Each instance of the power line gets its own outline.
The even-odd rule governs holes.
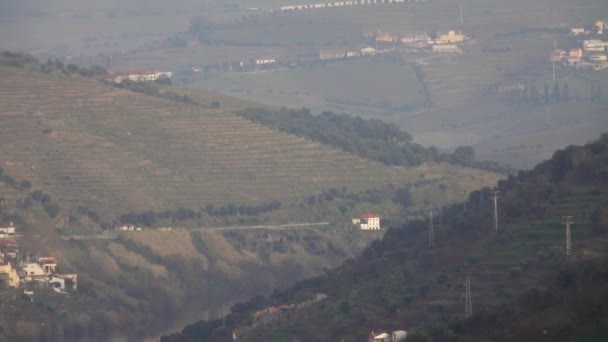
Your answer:
[[[563,216],[563,220],[562,223],[566,225],[566,256],[569,257],[572,253],[572,248],[571,229],[571,224],[573,223],[572,218],[574,217],[570,216]]]
[[[433,214],[432,208],[430,209],[429,210],[429,248],[434,248],[435,244],[435,235],[434,231]]]
[[[472,307],[471,292],[471,288],[470,271],[466,271],[465,286],[465,318],[469,319],[472,315]]]

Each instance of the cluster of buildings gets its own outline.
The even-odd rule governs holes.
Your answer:
[[[142,227],[131,225],[123,225],[115,228],[117,229],[115,230],[126,231],[142,231]]]
[[[608,41],[601,40],[601,37],[608,28],[608,20],[598,20],[593,28],[576,27],[570,28],[570,35],[576,38],[583,36],[594,35],[585,39],[580,42],[580,47],[572,48],[568,50],[557,49],[552,52],[550,59],[553,62],[558,62],[569,66],[589,68],[597,70],[608,69]]]
[[[378,332],[372,331],[369,336],[368,342],[396,342],[403,341],[407,338],[408,332],[404,330],[397,330],[390,333],[382,331]]]
[[[105,80],[116,83],[121,83],[126,80],[138,82],[147,81],[156,81],[162,79],[170,79],[173,77],[173,73],[169,71],[118,71],[104,76]]]
[[[306,4],[299,4],[282,6],[278,8],[278,12],[284,12],[300,10],[321,9],[325,8],[342,7],[360,5],[383,4],[400,3],[404,3],[408,1],[404,0],[350,0],[348,1],[341,1],[324,3]]]
[[[27,256],[24,261],[20,258],[19,247],[17,241],[18,236],[12,223],[7,227],[0,227],[0,287],[5,288],[18,288],[22,286],[25,288],[24,293],[29,296],[33,295],[33,291],[27,289],[29,284],[35,284],[39,286],[48,287],[58,293],[66,294],[77,290],[78,279],[77,274],[62,274],[57,272],[57,267],[58,263],[56,259],[50,256],[42,257],[32,260]]]
[[[441,32],[437,34],[435,39],[426,33],[416,34],[397,34],[382,32],[378,32],[372,35],[375,41],[381,43],[400,43],[404,45],[421,49],[426,48],[431,48],[433,52],[446,53],[456,53],[461,51],[458,45],[468,39],[461,31],[451,30],[447,32]]]
[[[358,226],[362,230],[381,230],[380,221],[380,216],[376,214],[370,213],[365,214],[361,215],[352,219],[353,224]]]
[[[575,37],[583,35],[589,35],[593,33],[598,33],[596,34],[600,35],[604,34],[604,31],[608,31],[608,19],[604,19],[602,20],[598,20],[593,27],[589,28],[581,27],[574,27],[570,29],[570,34]]]

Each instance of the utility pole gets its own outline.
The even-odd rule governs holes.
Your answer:
[[[494,229],[496,233],[498,230],[498,212],[497,199],[498,201],[500,191],[496,190],[493,190],[493,198],[494,210],[493,214],[494,222]]]
[[[429,209],[429,248],[434,248],[435,244],[434,226],[433,221],[433,213],[432,209],[433,208]]]
[[[562,223],[566,225],[566,255],[567,257],[571,256],[572,252],[572,248],[571,243],[572,245],[571,236],[571,224],[573,223],[572,218],[574,217],[570,216],[563,216],[563,220]]]
[[[472,315],[472,308],[471,293],[471,289],[470,272],[468,269],[466,273],[465,286],[465,318],[467,319],[471,317]]]
[[[463,4],[461,1],[460,6],[460,24],[462,27],[463,23]]]
[[[556,62],[557,61],[553,60],[552,67],[552,79],[554,83],[556,80]],[[557,49],[557,43],[555,39],[554,42],[554,53]]]

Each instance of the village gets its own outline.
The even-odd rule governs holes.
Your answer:
[[[284,57],[284,59],[273,56],[263,56],[253,57],[241,60],[231,60],[201,65],[191,65],[187,73],[194,75],[209,75],[225,73],[255,73],[276,70],[283,68],[292,68],[319,63],[333,62],[393,53],[403,51],[422,53],[427,52],[435,54],[460,54],[464,52],[462,44],[470,39],[460,30],[450,30],[445,32],[438,32],[433,36],[426,32],[420,33],[393,33],[379,31],[375,32],[364,32],[362,36],[364,43],[356,47],[319,47],[312,51]],[[170,71],[156,71],[124,70],[112,72],[104,77],[107,81],[119,84],[126,80],[138,82],[145,81],[156,81],[174,78],[174,73]]]
[[[20,251],[18,241],[20,237],[12,221],[8,226],[0,227],[0,288],[23,289],[23,297],[28,300],[34,301],[34,290],[38,288],[51,288],[55,293],[66,295],[76,292],[78,288],[78,276],[74,273],[61,273],[57,271],[58,261],[53,256],[44,256],[32,258],[29,254],[23,255]]]
[[[607,54],[608,48],[608,42],[601,39],[608,29],[608,19],[598,20],[593,28],[577,27],[571,28],[569,36],[579,40],[580,47],[571,48],[567,51],[562,49],[555,49],[551,55],[550,60],[554,63],[561,63],[567,66],[597,70],[608,69],[608,58]],[[580,37],[589,38],[580,41]]]

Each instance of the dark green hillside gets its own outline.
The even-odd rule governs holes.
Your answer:
[[[533,288],[525,292],[510,303],[487,310],[480,311],[467,320],[460,320],[435,325],[423,333],[417,333],[410,338],[414,341],[431,338],[437,340],[466,341],[480,340],[503,341],[608,341],[608,266],[607,259],[602,260],[580,262],[565,266],[544,288]]]
[[[464,282],[466,269],[471,271],[473,313],[513,300],[529,288],[541,286],[546,279],[554,277],[556,271],[570,264],[604,257],[606,253],[607,233],[606,204],[608,200],[608,135],[604,134],[597,142],[581,147],[572,147],[556,152],[553,158],[532,170],[524,172],[498,183],[499,233],[493,232],[492,207],[488,189],[472,193],[466,203],[444,208],[442,217],[435,216],[436,248],[428,248],[428,223],[424,221],[413,222],[400,229],[390,229],[383,239],[373,242],[361,256],[324,276],[300,283],[288,291],[276,292],[270,299],[235,307],[226,320],[227,328],[214,327],[215,322],[199,322],[166,340],[221,340],[230,336],[232,330],[243,331],[248,340],[283,341],[294,337],[302,341],[327,340],[360,341],[373,329],[412,329],[464,317]],[[300,302],[316,293],[326,294],[329,298],[319,303],[283,316],[277,320],[250,330],[252,312],[268,306]],[[566,214],[575,217],[572,229],[573,255],[567,259],[565,253],[565,230],[561,220]]]
[[[284,108],[279,111],[274,111],[263,108],[253,108],[237,111],[236,114],[267,127],[286,133],[292,134],[319,142],[387,165],[394,165],[415,166],[430,162],[443,162],[503,173],[511,173],[514,169],[488,161],[477,161],[472,146],[462,146],[455,149],[454,154],[441,153],[434,147],[425,147],[414,142],[411,134],[393,123],[388,123],[375,119],[368,120],[344,114],[337,114],[330,112],[324,112],[317,116],[312,115],[308,109],[297,110]]]

